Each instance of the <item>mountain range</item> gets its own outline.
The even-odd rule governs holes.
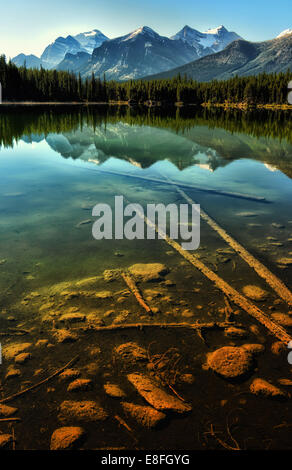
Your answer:
[[[272,40],[260,42],[249,42],[240,37],[237,33],[228,31],[223,25],[216,28],[201,32],[186,25],[177,33],[169,38],[161,35],[145,25],[126,35],[110,39],[97,29],[73,36],[59,37],[45,48],[40,58],[33,55],[20,54],[11,60],[19,67],[25,63],[28,68],[43,67],[48,69],[67,70],[80,74],[83,78],[88,77],[94,72],[96,77],[105,75],[107,79],[113,79],[122,81],[140,78],[170,78],[178,74],[185,75],[199,81],[208,81],[214,79],[226,79],[236,75],[240,76],[257,74],[261,72],[277,72],[292,69],[292,29],[287,29]]]
[[[30,55],[20,54],[13,58],[12,62],[19,66],[24,65],[25,61],[28,68],[39,67],[41,66],[48,69],[55,68],[64,58],[67,54],[71,54],[75,55],[81,52],[86,53],[89,55],[92,54],[93,50],[101,45],[105,41],[109,39],[103,33],[96,29],[88,32],[78,34],[75,36],[68,35],[66,38],[62,37],[58,37],[55,41],[47,46],[39,58],[34,55]]]
[[[147,78],[170,78],[180,74],[199,81],[209,81],[213,79],[224,80],[232,77],[236,75],[241,76],[256,75],[263,72],[270,73],[292,70],[292,30],[287,30],[274,39],[267,41],[255,43],[246,41],[240,39],[233,42],[220,52],[206,56],[182,66]]]
[[[93,72],[97,75],[105,74],[108,79],[124,80],[138,78],[172,69],[223,49],[233,40],[240,38],[236,33],[230,32],[223,26],[202,33],[187,26],[170,38],[160,35],[151,28],[144,26],[126,35],[111,40],[98,30],[78,34],[74,36],[59,37],[52,43],[46,47],[40,58],[30,55],[20,54],[11,60],[18,66],[26,64],[28,68],[41,66],[48,69],[69,70],[80,74],[84,77],[89,76]]]

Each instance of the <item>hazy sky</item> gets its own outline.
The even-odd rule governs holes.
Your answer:
[[[291,0],[280,0],[271,2],[266,0],[246,0],[242,1],[226,0],[89,0],[51,0],[47,1],[33,0],[0,0],[0,54],[4,53],[10,58],[21,52],[40,55],[45,47],[59,36],[65,36],[94,29],[98,29],[111,38],[125,34],[141,26],[146,25],[151,27],[159,33],[166,36],[173,35],[186,24],[201,31],[223,24],[227,29],[235,31],[247,40],[259,41],[273,38],[285,29],[292,28]]]

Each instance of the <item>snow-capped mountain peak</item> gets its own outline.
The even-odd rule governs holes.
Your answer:
[[[56,66],[63,60],[67,53],[72,54],[77,54],[80,52],[85,52],[92,55],[93,50],[101,45],[103,42],[109,39],[100,31],[96,29],[96,30],[89,31],[84,33],[80,33],[74,36],[69,35],[65,38],[60,36],[52,43],[48,46],[46,48],[41,56],[42,65],[46,68],[52,68]]]
[[[154,30],[149,27],[145,26],[143,26],[135,30],[129,34],[125,36],[122,40],[125,41],[131,40],[139,35],[149,36],[151,37],[155,37],[155,38],[159,36]]]
[[[292,29],[287,29],[283,31],[276,37],[279,38],[280,38],[291,35],[292,33]]]
[[[200,57],[211,53],[220,51],[226,47],[230,43],[237,39],[240,39],[240,36],[233,32],[230,32],[222,25],[212,29],[208,29],[206,32],[201,32],[186,25],[186,26],[175,35],[170,38],[174,40],[180,39],[184,41],[189,43],[195,49],[197,53]]]
[[[222,25],[218,26],[217,28],[209,29],[202,34],[211,34],[215,35],[221,33],[221,34],[229,31]]]
[[[99,47],[102,43],[108,40],[109,38],[103,34],[100,30],[94,29],[94,30],[78,34],[78,35],[74,36],[75,39],[79,42],[82,47],[83,51],[87,52],[87,53],[91,54],[95,48]]]

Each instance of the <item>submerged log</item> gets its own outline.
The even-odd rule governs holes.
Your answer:
[[[258,275],[264,279],[281,298],[287,302],[289,306],[292,306],[292,293],[285,284],[262,263],[231,236],[212,218],[200,207],[200,214],[203,220],[227,242],[229,246],[231,246],[247,264],[255,270]],[[166,179],[173,185],[181,196],[190,204],[196,204],[187,194],[168,178]]]

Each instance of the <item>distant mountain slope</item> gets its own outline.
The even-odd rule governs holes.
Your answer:
[[[67,53],[75,54],[83,50],[83,49],[79,42],[70,35],[65,38],[63,37],[58,37],[54,42],[47,46],[41,56],[41,61],[45,68],[53,68],[59,64],[63,59]]]
[[[45,48],[39,60],[36,56],[28,56],[21,54],[11,60],[18,65],[23,65],[26,61],[27,68],[41,66],[47,69],[69,70],[77,73],[81,72],[84,77],[88,76],[93,72],[97,75],[105,75],[110,79],[123,80],[139,78],[145,75],[157,73],[177,67],[222,49],[233,40],[240,38],[236,33],[230,32],[223,26],[209,30],[203,33],[186,26],[174,36],[170,38],[161,36],[150,28],[145,26],[126,35],[110,40],[98,29],[65,37],[60,36]],[[91,54],[91,60],[85,54]]]
[[[74,40],[75,39],[80,43],[82,47],[87,53],[92,54],[93,50],[98,47],[104,42],[110,39],[106,36],[100,31],[96,29],[93,30],[88,32],[78,34],[74,36]]]
[[[242,40],[237,40],[230,44],[223,50],[215,54],[209,55],[177,68],[155,75],[146,77],[146,79],[170,78],[179,74],[187,76],[199,81],[209,81],[213,79],[224,80],[236,75],[242,76],[251,75],[255,75],[264,72],[268,73],[286,71],[292,68],[292,34],[290,33],[269,41],[254,43]]]
[[[91,62],[82,72],[82,76],[87,76],[94,72],[96,76],[106,74],[107,79],[112,79],[123,80],[139,78],[148,74],[170,69],[176,66],[185,64],[199,57],[194,48],[187,43],[181,40],[172,40],[166,37],[161,36],[146,25],[124,36],[104,42],[101,46],[93,51]]]
[[[238,34],[234,32],[230,32],[222,25],[216,28],[207,30],[206,32],[201,32],[190,27],[186,25],[186,26],[175,35],[170,38],[173,39],[181,39],[189,44],[194,47],[199,57],[202,57],[209,54],[223,50],[226,46],[237,39],[242,39]]]
[[[13,63],[17,66],[19,67],[26,65],[27,68],[40,68],[41,62],[41,61],[37,56],[30,54],[32,55],[26,55],[22,53],[12,59]]]
[[[82,72],[83,69],[87,67],[91,60],[91,55],[86,52],[78,52],[77,54],[73,54],[69,53],[66,54],[65,57],[56,67],[57,70],[71,71],[77,74],[81,72]]]
[[[81,52],[86,53],[91,55],[94,49],[99,46],[108,39],[101,31],[96,29],[84,33],[80,33],[75,36],[69,35],[65,38],[63,37],[59,37],[45,48],[40,58],[33,55],[20,54],[12,59],[12,62],[19,66],[23,65],[25,61],[27,68],[40,67],[41,64],[45,68],[51,69],[52,68],[56,68],[61,61],[65,58],[66,54],[78,54]],[[80,56],[76,56],[77,63],[80,63]]]

